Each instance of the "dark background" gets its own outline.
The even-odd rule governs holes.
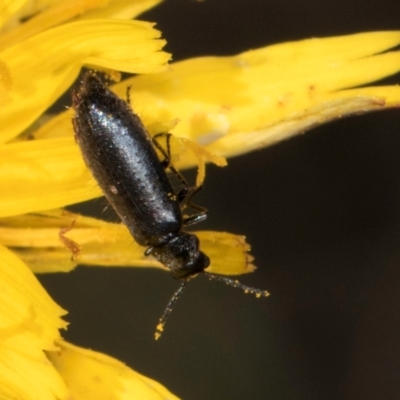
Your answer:
[[[209,209],[209,219],[197,228],[228,231],[246,235],[259,268],[253,276],[241,276],[241,282],[271,291],[271,298],[259,300],[202,277],[193,281],[172,314],[163,337],[158,343],[152,340],[155,324],[178,283],[159,270],[80,268],[69,274],[48,275],[40,277],[57,302],[70,311],[66,319],[72,323],[64,338],[79,345],[105,352],[125,362],[138,371],[161,382],[181,398],[193,400],[235,399],[317,400],[324,399],[400,399],[400,127],[400,109],[336,121],[270,148],[230,160],[227,169],[209,167],[204,190],[195,200]],[[377,30],[400,29],[400,0],[208,0],[201,2],[186,0],[170,0],[140,18],[156,22],[168,42],[167,50],[173,53],[175,61],[199,55],[229,55],[277,42]],[[400,83],[399,75],[386,81]],[[93,207],[102,208],[103,202],[98,200]]]

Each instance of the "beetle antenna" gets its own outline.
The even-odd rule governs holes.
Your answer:
[[[155,340],[158,340],[161,336],[168,318],[171,313],[173,309],[173,307],[178,300],[182,294],[186,286],[187,282],[187,280],[183,280],[185,281],[182,281],[181,285],[175,292],[169,301],[156,327],[155,338]]]
[[[205,273],[210,280],[214,280],[222,282],[229,286],[243,290],[245,294],[250,293],[250,294],[254,294],[257,298],[263,297],[267,297],[271,294],[268,291],[248,286],[243,284],[237,280],[236,280],[222,276],[212,274],[205,272]]]
[[[205,272],[206,276],[211,280],[219,281],[229,286],[243,290],[245,294],[249,293],[254,295],[258,298],[263,297],[267,297],[271,294],[267,291],[256,288],[243,284],[237,280],[232,279],[227,277],[216,275]],[[161,337],[167,320],[173,309],[173,307],[178,300],[182,294],[187,284],[188,280],[183,280],[179,288],[175,292],[169,301],[156,327],[155,338],[157,340]]]

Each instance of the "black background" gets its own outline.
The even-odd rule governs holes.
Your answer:
[[[161,382],[181,398],[195,400],[228,399],[353,399],[400,399],[400,393],[400,266],[400,110],[392,110],[333,122],[270,148],[230,160],[227,168],[209,167],[204,190],[195,199],[209,209],[209,219],[197,228],[227,231],[246,235],[259,268],[254,275],[240,277],[243,283],[270,290],[271,298],[259,300],[202,277],[192,281],[182,299],[176,306],[163,337],[157,343],[153,339],[154,326],[167,301],[179,284],[159,270],[80,268],[69,274],[46,275],[40,278],[58,303],[70,311],[67,319],[71,324],[64,337],[76,344],[105,352],[125,362],[138,371]],[[173,53],[175,61],[199,55],[229,55],[270,44],[298,39],[400,28],[400,0],[257,0],[208,0],[201,2],[186,0],[170,0],[142,16],[143,20],[155,21],[168,42],[167,50]],[[92,206],[101,209],[105,201],[97,200]],[[385,82],[400,82],[399,75]]]

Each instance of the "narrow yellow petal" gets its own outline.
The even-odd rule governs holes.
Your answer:
[[[47,352],[48,356],[55,367],[63,377],[71,393],[71,397],[75,400],[94,400],[103,399],[116,400],[131,399],[162,400],[175,400],[179,399],[159,383],[132,370],[122,363],[115,359],[101,353],[77,347],[64,341],[58,341],[59,350],[55,352]]]
[[[0,295],[1,299],[0,304],[0,399],[25,399],[52,400],[69,398],[69,394],[63,380],[45,356],[43,350],[56,350],[54,342],[59,336],[58,330],[67,326],[60,318],[65,312],[57,305],[51,299],[28,268],[20,259],[0,244],[0,278],[1,286]]]
[[[153,267],[169,271],[153,258],[144,255],[145,248],[136,243],[125,226],[82,216],[61,210],[54,210],[38,215],[24,215],[0,219],[0,244],[12,247],[35,273],[54,272],[66,272],[72,270],[78,264],[83,265],[129,267]],[[211,265],[206,271],[224,275],[238,275],[253,272],[255,268],[252,264],[253,258],[249,253],[250,247],[246,242],[244,237],[223,232],[210,232],[202,231],[196,233],[201,241],[201,248],[211,259]],[[73,254],[75,247],[69,246],[68,241],[76,244],[76,248],[81,248],[79,253]],[[60,239],[60,229],[63,229],[64,240]]]
[[[358,97],[371,98],[375,98],[380,99],[380,106],[391,107],[395,107],[395,108],[400,106],[400,84],[395,86],[378,86],[364,87],[362,90],[362,95],[359,94],[359,89],[352,89],[344,90],[338,93],[339,94],[333,93],[331,98],[334,99],[339,96],[343,96],[343,98],[354,98]],[[374,110],[382,108],[376,104]],[[370,109],[364,109],[363,111],[370,111]]]
[[[209,267],[206,271],[212,273],[223,275],[240,275],[254,272],[256,268],[252,263],[254,259],[252,255],[249,254],[250,248],[249,244],[246,242],[245,237],[225,232],[198,231],[196,232],[201,244],[201,249],[211,258],[211,263]]]
[[[0,139],[4,142],[16,136],[29,125],[69,87],[77,76],[82,65],[95,65],[102,68],[137,73],[148,73],[162,70],[169,57],[166,53],[159,51],[165,42],[157,39],[161,34],[152,28],[152,24],[144,22],[116,20],[89,20],[64,25],[39,34],[0,52],[0,58],[7,66],[12,75],[13,85],[10,95],[13,100],[0,110],[0,125],[7,128],[1,131]]]
[[[389,91],[384,91],[385,97],[371,97],[360,95],[360,90],[355,90],[355,95],[348,97],[341,93],[337,95],[338,99],[323,102],[307,109],[303,113],[294,114],[274,125],[258,130],[251,132],[246,131],[234,133],[222,138],[207,146],[208,150],[216,154],[225,154],[228,156],[233,156],[238,155],[272,145],[296,135],[314,127],[342,117],[346,115],[371,111],[379,110],[386,106],[385,99],[389,95]],[[191,159],[182,160],[188,165],[193,164]],[[400,91],[398,91],[397,96],[400,96]]]

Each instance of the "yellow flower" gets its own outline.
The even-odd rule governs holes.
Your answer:
[[[61,340],[59,329],[66,327],[61,317],[65,312],[53,302],[31,272],[70,271],[77,264],[63,244],[82,246],[79,262],[86,265],[163,267],[143,255],[143,248],[133,245],[125,227],[67,213],[60,209],[65,206],[100,196],[101,192],[84,165],[73,137],[70,110],[50,120],[43,113],[76,79],[82,66],[108,71],[119,71],[142,74],[115,85],[115,91],[124,97],[127,86],[132,85],[131,94],[143,120],[153,133],[170,127],[174,135],[174,164],[181,168],[199,165],[198,183],[204,179],[204,163],[210,161],[224,166],[224,158],[240,154],[275,143],[322,123],[350,114],[394,107],[400,103],[399,86],[357,87],[400,71],[400,53],[387,51],[400,43],[400,32],[376,32],[324,39],[314,39],[271,46],[229,57],[206,57],[188,60],[166,67],[169,56],[160,50],[164,43],[151,23],[128,20],[160,2],[156,0],[76,1],[71,0],[34,2],[5,0],[0,15],[3,31],[0,37],[0,183],[0,276],[2,299],[0,307],[0,398],[43,399],[95,399],[107,392],[108,398],[176,398],[167,389],[106,356],[76,347]],[[211,272],[234,275],[254,270],[248,246],[242,237],[219,232],[198,232],[202,247],[212,260]]]
[[[147,0],[132,2],[83,1],[34,1],[4,1],[1,8],[0,17],[4,32],[0,39],[0,87],[1,153],[5,155],[12,146],[19,153],[15,164],[7,155],[2,160],[1,206],[3,216],[18,215],[9,208],[8,195],[25,184],[17,178],[24,168],[32,183],[40,177],[51,180],[54,171],[43,169],[37,162],[42,155],[29,147],[29,142],[14,140],[25,130],[74,82],[82,65],[91,65],[108,70],[122,70],[133,73],[161,72],[170,56],[160,51],[165,42],[159,39],[160,34],[150,23],[120,19],[98,19],[113,16],[128,19],[156,4],[158,0]],[[66,312],[53,302],[24,262],[4,246],[7,240],[0,244],[0,280],[1,284],[0,327],[0,399],[97,399],[101,396],[118,399],[123,398],[172,399],[177,398],[161,385],[133,371],[117,361],[96,352],[80,349],[61,340],[59,329],[67,327],[61,316]],[[23,200],[27,206],[26,212],[34,211],[40,201],[29,196]],[[40,240],[40,232],[27,237],[28,247],[35,246],[35,241]],[[11,231],[6,218],[1,224],[4,233]],[[104,8],[84,14],[86,18],[76,18],[84,12],[100,6]],[[15,227],[20,217],[7,220]],[[19,228],[28,229],[28,221],[23,221]],[[27,23],[19,24],[20,18],[30,18]],[[42,237],[51,238],[47,231]],[[58,179],[64,179],[62,172]]]

